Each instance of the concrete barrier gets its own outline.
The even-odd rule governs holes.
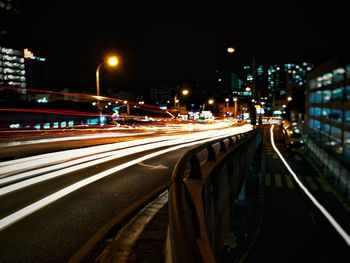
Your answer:
[[[245,178],[248,173],[259,145],[262,141],[262,132],[260,128],[249,132],[206,143],[187,152],[178,162],[174,170],[169,191],[169,224],[166,245],[166,262],[217,262],[224,245],[224,241],[229,231],[229,223],[232,205],[237,198]],[[204,155],[205,159],[201,160]]]

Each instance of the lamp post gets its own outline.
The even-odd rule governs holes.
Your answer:
[[[229,109],[229,98],[225,98],[226,106],[226,110],[228,113]]]
[[[97,66],[96,71],[96,92],[97,98],[99,101],[100,97],[100,79],[99,74],[100,76],[100,70],[103,64],[104,65],[106,63],[111,67],[116,67],[119,63],[119,58],[116,56],[110,56],[106,58],[106,60],[102,62]],[[100,123],[101,121],[102,115],[102,111],[100,103],[98,102],[98,107],[100,119]]]
[[[175,94],[174,99],[174,106],[178,108],[179,110],[180,106],[180,102],[177,96],[177,94]],[[189,94],[189,90],[187,89],[185,89],[181,91],[182,95],[187,96]]]
[[[213,99],[209,99],[208,102],[209,106],[210,105],[214,104],[214,100]],[[205,101],[202,106],[202,111],[205,111],[205,103],[206,105]]]
[[[116,56],[109,56],[111,57],[107,57],[106,61],[104,61],[98,65],[97,69],[96,70],[96,95],[99,96],[100,96],[100,83],[99,79],[100,69],[106,62],[109,66],[114,67],[116,67],[119,63],[119,58]]]
[[[234,115],[237,119],[237,100],[239,100],[235,97],[233,98],[234,104]]]

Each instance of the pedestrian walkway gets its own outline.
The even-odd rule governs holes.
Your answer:
[[[294,152],[288,150],[284,145],[284,137],[279,127],[274,127],[274,140],[276,145],[298,178],[293,177],[277,155],[271,151],[272,146],[270,140],[269,127],[265,127],[264,145],[265,161],[262,174],[263,208],[261,220],[255,238],[251,239],[251,246],[243,256],[244,262],[259,262],[263,261],[276,262],[344,262],[349,258],[350,248],[335,230],[331,224],[312,202],[301,188],[297,180],[330,212],[341,226],[348,231],[350,230],[350,214],[343,202],[338,197],[336,192],[323,176],[318,173],[305,155],[298,155]]]

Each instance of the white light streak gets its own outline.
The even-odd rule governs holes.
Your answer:
[[[0,164],[0,174],[5,175],[11,173],[18,172],[27,169],[33,169],[45,165],[45,166],[56,163],[61,162],[65,162],[74,159],[97,154],[102,152],[115,151],[113,150],[123,149],[140,145],[145,144],[173,139],[174,137],[169,136],[165,136],[160,138],[150,138],[132,141],[122,142],[110,144],[89,147],[81,149],[77,149],[61,151],[52,153],[44,154],[13,160],[4,162]],[[2,180],[0,180],[0,185],[2,184]]]
[[[167,147],[190,141],[195,141],[210,137],[212,139],[222,135],[226,136],[228,135],[227,130],[216,134],[212,134],[212,131],[198,134],[182,135],[174,137],[168,136],[161,138],[163,141],[158,138],[146,139],[137,141],[125,142],[112,145],[113,149],[117,149],[117,150],[100,153],[97,152],[102,150],[100,149],[106,150],[108,145],[89,147],[90,149],[80,149],[65,151],[62,154],[66,160],[61,163],[33,170],[34,167],[42,164],[53,163],[57,162],[57,158],[61,157],[55,154],[52,158],[50,153],[48,158],[41,157],[39,160],[35,158],[29,157],[30,161],[21,163],[17,163],[17,159],[10,167],[19,171],[26,169],[31,169],[28,171],[0,179],[0,186],[13,183],[0,189],[0,196],[4,195],[9,193],[37,183],[52,179],[56,177],[100,164],[109,161],[137,153],[163,147]],[[243,130],[238,127],[234,129],[236,133],[240,133],[247,129],[247,127],[243,128]],[[9,172],[9,166],[0,168],[0,170]],[[74,160],[67,161],[67,157]],[[173,140],[166,140],[171,138]],[[21,182],[15,183],[14,182],[21,181]],[[153,142],[157,140],[159,142]],[[108,149],[112,149],[110,146]]]
[[[33,140],[17,141],[9,142],[0,144],[1,147],[10,147],[22,145],[36,144],[47,143],[62,142],[76,140],[80,140],[105,138],[118,137],[134,136],[147,135],[151,133],[125,133],[119,132],[121,133],[117,133],[113,132],[115,133],[96,134],[92,135],[74,136],[55,138],[37,139]]]
[[[274,142],[273,131],[274,125],[272,125],[270,131],[271,143],[275,151],[279,157],[293,177],[299,186],[309,198],[312,202],[320,211],[326,218],[349,246],[350,246],[350,237],[345,231],[333,217],[318,201],[308,190],[302,183],[279,151]]]
[[[0,231],[6,228],[31,214],[48,205],[73,192],[83,187],[103,178],[136,164],[163,154],[180,149],[186,147],[192,146],[200,143],[204,143],[218,138],[223,138],[229,135],[234,135],[242,132],[242,130],[251,130],[251,128],[243,127],[237,127],[234,131],[231,129],[227,129],[227,132],[221,132],[222,134],[213,139],[213,137],[199,141],[201,142],[196,141],[188,143],[175,146],[159,151],[149,154],[133,160],[129,162],[122,164],[89,177],[62,189],[48,196],[9,215],[5,217],[0,220]],[[220,133],[220,131],[215,132]]]
[[[86,156],[93,155],[98,153],[116,150],[131,147],[138,145],[162,141],[171,140],[175,140],[179,138],[203,138],[218,134],[225,132],[245,132],[251,129],[251,125],[243,125],[245,126],[230,128],[234,130],[226,129],[222,129],[222,131],[213,130],[202,132],[194,134],[156,137],[157,138],[149,138],[124,142],[88,147],[81,149],[77,149],[61,151],[57,152],[38,155],[4,162],[0,163],[0,178],[5,176],[7,174],[23,171],[25,169],[34,169],[44,165],[47,166],[54,163],[63,162],[73,159],[80,158]]]
[[[0,180],[0,185],[2,185],[21,180],[28,178],[32,178],[30,179],[6,186],[0,189],[0,196],[1,196],[28,186],[47,180],[83,169],[97,165],[102,163],[137,153],[162,147],[171,146],[176,144],[183,143],[188,140],[180,138],[177,140],[160,142],[146,145],[136,146],[132,148],[128,148],[127,151],[123,149],[105,153],[95,155],[86,157],[56,165],[36,170],[23,173]],[[49,171],[55,171],[50,173],[43,175],[39,177],[34,177]]]

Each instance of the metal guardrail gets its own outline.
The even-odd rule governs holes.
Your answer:
[[[174,170],[169,191],[169,222],[166,246],[166,262],[214,262],[218,260],[224,244],[224,240],[229,230],[229,221],[232,207],[239,194],[240,190],[259,145],[262,141],[262,129],[255,130],[242,134],[232,136],[206,143],[188,151],[178,162]],[[199,160],[204,155],[206,156],[205,160]]]

